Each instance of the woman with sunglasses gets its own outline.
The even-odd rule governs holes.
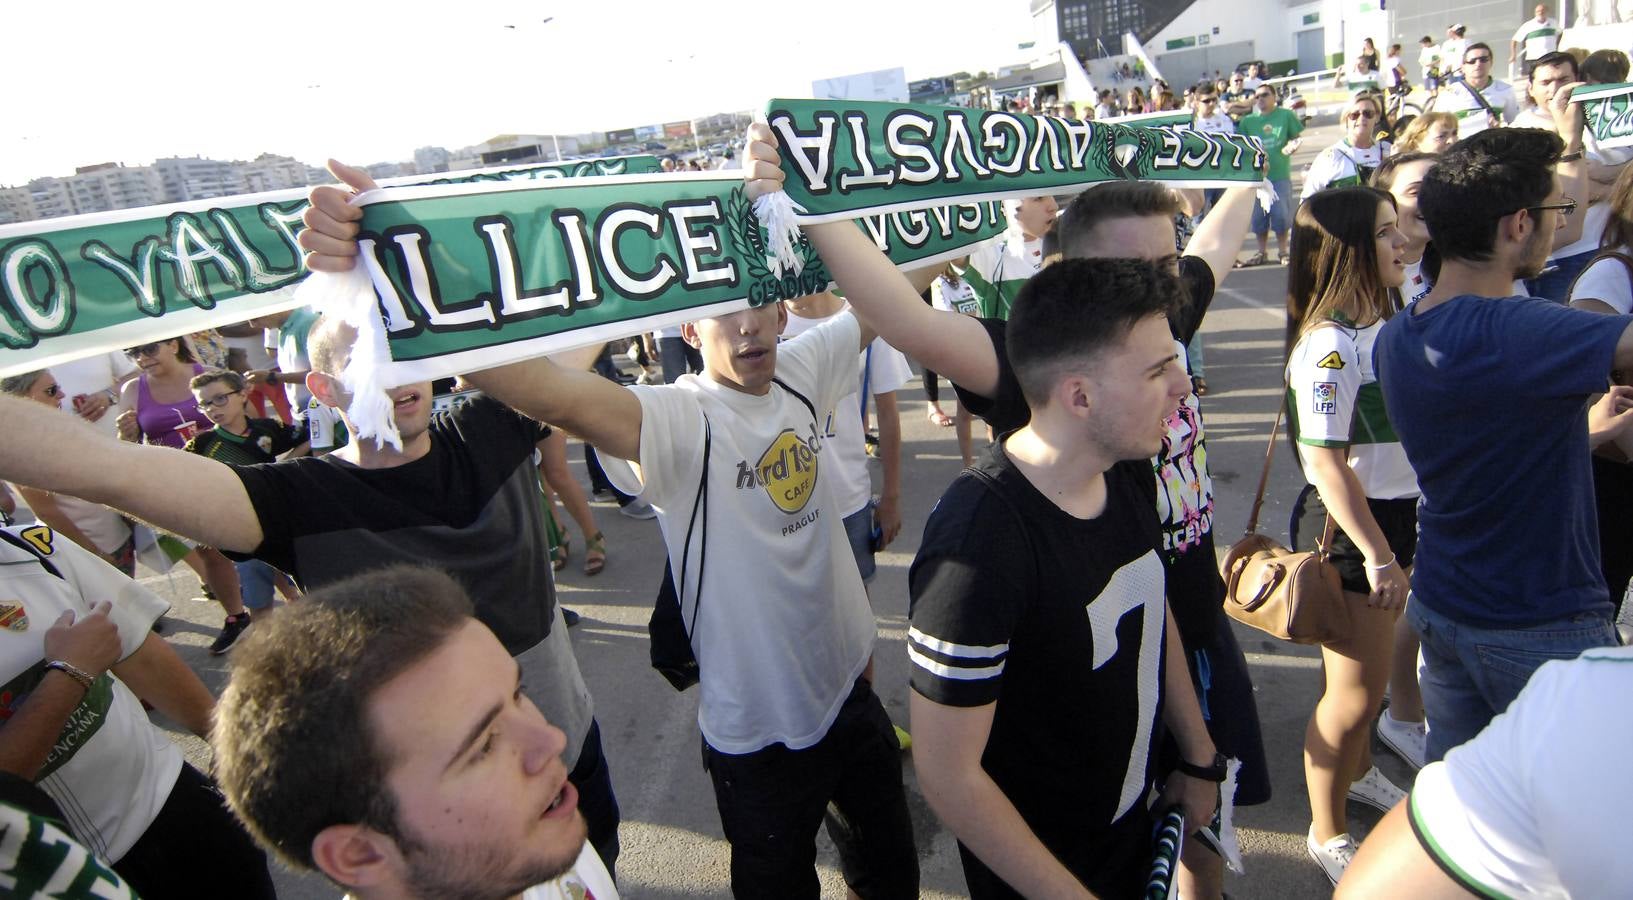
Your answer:
[[[133,347],[126,352],[142,373],[124,386],[121,396],[121,411],[116,422],[122,439],[182,449],[192,438],[214,426],[200,408],[190,386],[191,379],[206,370],[195,359],[184,341],[178,338]],[[243,606],[240,581],[233,563],[214,548],[196,547],[183,559],[202,581],[206,596],[219,602],[228,616],[222,630],[209,649],[212,655],[220,655],[230,648],[250,623],[250,616]]]
[[[1364,185],[1372,173],[1390,153],[1390,142],[1377,139],[1383,108],[1378,94],[1363,93],[1353,97],[1344,109],[1341,121],[1344,127],[1344,136],[1337,142],[1323,150],[1310,165],[1305,175],[1301,201],[1327,188]]]
[[[1290,347],[1286,369],[1289,425],[1306,478],[1318,491],[1335,530],[1328,547],[1343,584],[1343,599],[1352,623],[1348,637],[1322,645],[1323,693],[1307,726],[1304,747],[1306,782],[1312,817],[1306,848],[1335,885],[1357,848],[1347,831],[1347,802],[1354,800],[1388,811],[1405,795],[1373,766],[1370,753],[1372,719],[1378,714],[1391,669],[1394,622],[1407,598],[1415,538],[1417,480],[1386,417],[1372,361],[1372,347],[1383,324],[1397,308],[1391,293],[1402,284],[1407,239],[1397,226],[1396,204],[1390,195],[1368,186],[1326,190],[1306,199],[1295,215],[1287,296]],[[1301,522],[1300,532],[1321,534],[1325,520]]]

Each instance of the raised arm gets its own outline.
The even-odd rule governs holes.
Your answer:
[[[228,465],[174,449],[119,441],[58,410],[15,397],[0,398],[0,479],[94,501],[120,510],[172,532],[216,548],[241,552],[252,552],[263,540],[259,521],[241,482]]]
[[[1580,239],[1583,233],[1592,186],[1589,176],[1590,167],[1583,154],[1584,108],[1582,103],[1570,103],[1570,96],[1582,83],[1576,82],[1557,89],[1550,105],[1557,132],[1565,143],[1565,155],[1576,154],[1577,158],[1569,162],[1561,162],[1557,168],[1563,195],[1577,200],[1579,204],[1575,214],[1564,218],[1564,224],[1554,233],[1552,246],[1555,250],[1566,247]]]
[[[633,392],[582,367],[584,352],[573,351],[554,360],[547,358],[534,359],[466,375],[466,380],[499,401],[536,420],[558,426],[611,455],[639,463],[642,407]]]
[[[804,229],[862,323],[905,354],[971,392],[991,398],[998,388],[998,361],[984,328],[977,321],[958,313],[930,308],[918,297],[924,286],[916,286],[851,222],[835,222]],[[744,174],[747,192],[751,198],[782,189],[784,177],[770,127],[758,122],[749,128],[744,156]],[[924,270],[915,273],[927,283],[934,278],[934,271]]]
[[[1196,229],[1187,245],[1184,255],[1200,258],[1206,262],[1213,274],[1216,287],[1221,285],[1232,270],[1250,225],[1258,186],[1241,186],[1226,191],[1213,209]]]

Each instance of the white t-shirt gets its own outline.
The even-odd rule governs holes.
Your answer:
[[[1582,271],[1574,285],[1569,298],[1572,302],[1578,299],[1597,299],[1607,304],[1621,314],[1633,313],[1633,286],[1627,266],[1615,259],[1605,259],[1594,263]],[[1633,249],[1624,245],[1615,249],[1618,253],[1633,255]]]
[[[845,518],[864,509],[872,497],[872,480],[869,470],[861,414],[861,376],[856,390],[841,399],[835,407],[826,412],[822,438],[833,450],[831,457],[835,465],[835,496]],[[894,392],[906,384],[913,376],[905,356],[877,336],[868,349],[861,354],[860,370],[865,373],[870,395]],[[841,314],[821,319],[802,318],[791,312],[782,337],[791,339]]]
[[[1329,187],[1343,187],[1363,184],[1364,180],[1358,167],[1376,169],[1389,154],[1392,145],[1386,141],[1375,142],[1371,147],[1363,149],[1354,148],[1345,141],[1340,141],[1322,151],[1311,163],[1305,172],[1301,200]]]
[[[1398,86],[1401,80],[1396,70],[1401,66],[1401,58],[1397,56],[1386,56],[1382,58],[1380,74],[1385,88],[1394,88]]]
[[[1558,22],[1550,17],[1540,22],[1533,18],[1526,21],[1517,29],[1512,38],[1513,42],[1522,44],[1521,59],[1534,60],[1557,50],[1561,32]]]
[[[137,368],[123,353],[109,352],[51,366],[49,371],[62,390],[61,408],[72,414],[74,397],[80,395],[95,395],[110,390],[117,379]],[[131,532],[126,520],[116,512],[104,506],[64,494],[53,494],[64,515],[104,553],[113,553],[129,539]],[[117,435],[118,404],[116,400],[98,421],[86,425],[111,436]]]
[[[1625,896],[1633,879],[1633,860],[1619,827],[1633,793],[1624,774],[1626,748],[1633,743],[1633,717],[1625,715],[1620,702],[1633,691],[1633,647],[1588,649],[1574,660],[1546,662],[1536,670],[1514,702],[1476,737],[1418,773],[1407,810],[1422,848],[1451,876],[1477,895],[1523,898],[1592,898]]]
[[[1473,97],[1472,86],[1466,80],[1443,87],[1436,101],[1435,112],[1449,112],[1457,117],[1459,140],[1489,128],[1485,108]],[[1499,79],[1494,78],[1480,93],[1494,110],[1499,113],[1503,122],[1512,124],[1520,113],[1516,92],[1509,84]]]
[[[1421,493],[1403,447],[1388,420],[1373,363],[1373,349],[1382,321],[1360,329],[1336,324],[1317,326],[1300,337],[1292,350],[1286,370],[1298,446],[1307,477],[1311,472],[1307,447],[1348,447],[1348,464],[1354,472],[1366,497],[1374,499],[1416,498]]]
[[[100,675],[70,717],[36,782],[64,810],[76,837],[100,857],[117,863],[153,822],[173,788],[182,766],[181,752],[148,719],[137,697],[110,672]],[[0,569],[5,573],[0,593],[0,714],[6,718],[19,709],[45,675],[44,635],[63,612],[72,610],[78,618],[89,614],[95,602],[111,600],[110,618],[118,630],[122,660],[138,650],[149,635],[151,626],[168,608],[168,603],[61,535],[41,525],[4,529],[39,549],[64,578],[50,573],[34,554],[0,539]]]
[[[1449,73],[1460,71],[1469,41],[1465,38],[1452,38],[1444,42],[1441,47],[1442,70]],[[1437,99],[1437,111],[1439,106]]]
[[[1419,61],[1420,67],[1425,74],[1434,71],[1438,71],[1441,67],[1441,49],[1439,45],[1420,48]]]
[[[1255,75],[1250,74],[1244,77],[1243,84],[1244,89],[1250,91],[1254,90],[1264,82]]]
[[[1217,113],[1208,117],[1196,117],[1193,127],[1198,131],[1212,133],[1236,133],[1236,123],[1227,115],[1223,113]]]
[[[136,371],[134,363],[122,353],[108,352],[52,365],[49,370],[62,390],[64,409],[73,411],[73,398],[78,395],[89,395],[112,390],[117,379]],[[117,390],[111,409],[92,426],[110,435],[117,435]]]
[[[727,754],[746,754],[781,741],[791,749],[807,748],[824,737],[868,660],[875,631],[874,618],[843,528],[829,448],[821,439],[817,417],[857,390],[860,328],[854,316],[843,315],[777,347],[777,377],[812,403],[816,415],[789,390],[774,384],[765,395],[752,395],[723,386],[704,376],[684,375],[672,385],[632,387],[642,407],[639,474],[625,461],[601,455],[612,484],[655,507],[700,671],[699,726],[712,747]],[[689,555],[685,545],[702,474],[707,422],[710,447],[705,508],[698,509]],[[699,565],[703,566],[703,588],[696,589]]]

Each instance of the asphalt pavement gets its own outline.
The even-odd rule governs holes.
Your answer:
[[[583,534],[572,524],[572,558],[557,582],[561,601],[584,617],[571,632],[582,670],[592,692],[623,818],[618,869],[621,894],[630,898],[729,897],[728,857],[707,776],[701,768],[696,717],[697,689],[678,694],[649,667],[646,622],[664,561],[657,523],[624,518],[611,503],[595,503],[596,522],[609,538],[606,571],[593,577],[582,574]],[[1216,494],[1215,538],[1222,553],[1244,528],[1281,384],[1285,268],[1274,265],[1233,272],[1224,284],[1204,325],[1208,459]],[[1320,691],[1319,654],[1313,649],[1280,643],[1246,627],[1235,627],[1252,669],[1274,785],[1270,804],[1236,810],[1247,873],[1228,877],[1227,890],[1235,898],[1303,898],[1329,895],[1327,880],[1305,855],[1303,842],[1309,819],[1302,769],[1303,730]],[[903,428],[903,531],[882,555],[871,592],[878,623],[876,686],[894,720],[907,724],[907,573],[930,509],[960,468],[953,430],[928,423],[921,384],[916,380],[900,393]],[[145,577],[143,581],[173,601],[165,636],[218,694],[232,657],[209,657],[204,649],[221,625],[217,605],[191,599],[198,592],[191,573]],[[924,898],[964,897],[955,841],[930,812],[918,788],[910,758],[904,754],[904,773],[919,849]],[[1260,529],[1285,540],[1289,510],[1302,484],[1285,441],[1279,441]],[[278,870],[279,895],[296,900],[337,897],[341,892],[320,877]],[[819,863],[824,897],[844,897],[835,854],[825,836],[820,839]],[[1338,137],[1331,124],[1309,131],[1293,170]],[[1409,788],[1411,771],[1375,742],[1375,756],[1385,775]],[[192,735],[175,735],[194,764],[208,767],[208,748]],[[1351,808],[1351,832],[1362,837],[1382,814]],[[581,484],[588,484],[576,444],[569,454]],[[943,383],[944,404],[952,393]]]

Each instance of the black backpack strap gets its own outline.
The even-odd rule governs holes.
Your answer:
[[[785,390],[796,398],[807,408],[811,415],[814,423],[820,428],[820,420],[814,408],[814,404],[803,394],[788,385],[778,377],[773,376],[772,382]]]
[[[5,529],[0,529],[0,539],[25,551],[37,559],[41,566],[51,574],[60,579],[67,580],[58,568],[48,559],[46,554],[26,539]],[[47,528],[44,525],[30,526],[30,528]]]
[[[694,592],[693,626],[686,630],[689,642],[693,637],[698,622],[697,615],[701,599],[707,547],[707,489],[712,443],[712,431],[708,418],[704,415],[705,438],[702,462],[702,471],[683,545],[682,569],[677,588],[677,603],[684,611],[684,585],[689,565],[692,537],[701,512],[705,530],[699,535],[699,562]],[[682,622],[683,628],[685,624],[683,616]]]

